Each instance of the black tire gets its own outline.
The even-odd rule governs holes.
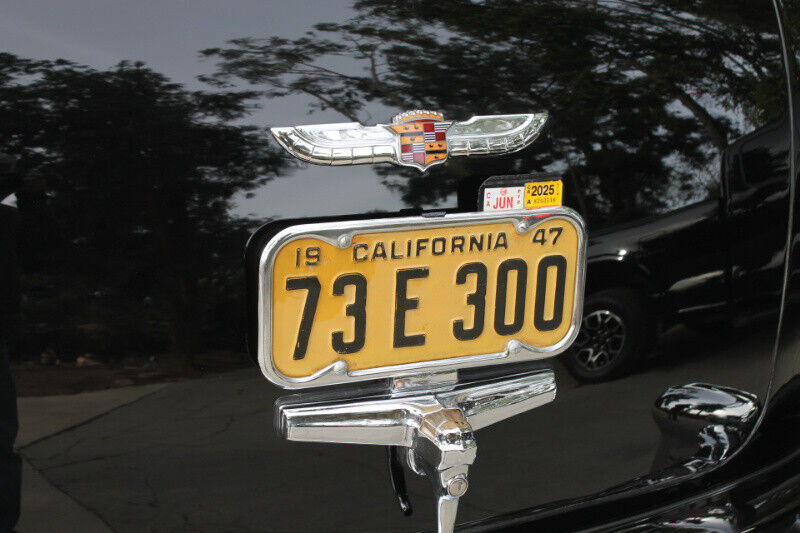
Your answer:
[[[613,288],[600,291],[589,295],[585,298],[583,316],[580,332],[572,346],[562,355],[562,360],[575,378],[583,382],[601,382],[621,376],[631,371],[644,356],[649,349],[653,339],[653,328],[647,307],[641,295],[634,290],[621,288]]]

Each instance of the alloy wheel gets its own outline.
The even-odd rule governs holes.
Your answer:
[[[624,322],[617,314],[608,310],[596,310],[583,317],[580,332],[572,347],[578,362],[588,370],[596,371],[612,363],[619,355],[625,343],[626,335]]]

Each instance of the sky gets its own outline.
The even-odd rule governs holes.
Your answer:
[[[230,39],[248,36],[261,37],[273,36],[299,37],[316,22],[341,22],[351,17],[350,1],[338,0],[313,1],[225,0],[4,0],[0,4],[0,50],[31,58],[48,59],[63,58],[102,69],[111,67],[122,60],[139,60],[176,81],[192,88],[205,87],[196,77],[214,72],[214,61],[198,58],[198,50],[224,45]],[[259,217],[287,217],[342,214],[378,209],[395,210],[404,206],[399,194],[385,187],[370,166],[339,167],[335,168],[306,165],[302,168],[255,191],[254,198],[236,197],[234,213]],[[329,110],[308,115],[307,100],[299,96],[260,102],[263,108],[253,113],[248,122],[258,125],[290,125],[349,121],[335,112]],[[373,106],[369,109],[376,121],[387,122],[391,117],[391,110]]]

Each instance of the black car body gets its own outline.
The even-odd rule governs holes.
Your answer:
[[[796,527],[800,487],[797,292],[797,48],[800,6],[783,1],[523,1],[422,3],[368,0],[303,5],[279,0],[248,4],[99,6],[77,1],[72,5],[19,4],[8,10],[8,35],[0,38],[0,150],[17,159],[13,197],[1,198],[15,212],[20,296],[12,342],[12,359],[31,360],[46,352],[66,363],[87,352],[102,361],[180,352],[190,361],[207,351],[247,352],[246,332],[253,327],[253,269],[241,260],[248,238],[256,248],[265,222],[395,216],[435,211],[474,212],[482,183],[494,176],[560,175],[566,204],[586,219],[589,238],[585,317],[611,310],[625,327],[623,364],[582,372],[575,350],[542,363],[554,368],[559,391],[553,403],[478,432],[479,452],[457,518],[465,531],[509,529],[639,531],[676,529],[781,531]],[[287,443],[269,429],[273,403],[286,393],[260,379],[256,367],[246,377],[209,382],[191,416],[239,405],[215,432],[191,417],[170,418],[167,407],[153,403],[147,420],[109,419],[100,429],[74,428],[74,445],[56,454],[45,439],[20,452],[73,499],[91,508],[115,530],[267,530],[271,531],[430,530],[436,523],[426,480],[405,472],[414,514],[400,513],[380,447]],[[408,109],[437,109],[454,121],[487,114],[550,112],[547,129],[532,146],[503,156],[453,158],[422,173],[388,164],[328,167],[299,163],[267,134],[267,126],[343,122],[382,123]],[[97,461],[96,443],[121,450]]]

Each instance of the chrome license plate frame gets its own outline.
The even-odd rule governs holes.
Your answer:
[[[586,230],[582,218],[574,211],[565,207],[551,207],[534,210],[442,214],[435,216],[421,216],[308,223],[289,226],[276,233],[263,247],[259,255],[257,283],[257,305],[256,354],[261,371],[268,380],[284,389],[300,389],[406,376],[424,373],[452,371],[458,369],[490,366],[545,359],[555,356],[567,349],[577,335],[581,321],[586,270]],[[487,223],[511,223],[518,234],[528,234],[540,225],[552,220],[562,220],[574,226],[577,236],[577,246],[572,313],[567,333],[558,343],[543,347],[532,346],[514,338],[509,339],[504,350],[499,352],[445,358],[415,362],[364,369],[352,370],[344,360],[340,359],[310,375],[298,377],[286,375],[275,366],[272,351],[273,289],[273,273],[277,254],[289,244],[299,239],[312,238],[343,249],[350,247],[355,236],[364,234],[385,233],[409,230],[459,227]]]

